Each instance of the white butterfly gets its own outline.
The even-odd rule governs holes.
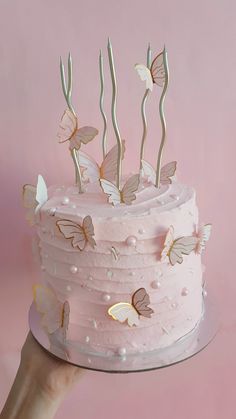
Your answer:
[[[196,250],[197,253],[200,254],[202,253],[206,246],[206,242],[209,240],[211,233],[212,228],[212,224],[207,224],[201,227],[200,227],[197,235],[198,239]]]
[[[46,183],[41,175],[38,175],[37,187],[29,184],[24,185],[23,188],[23,201],[24,207],[28,209],[26,216],[27,221],[32,225],[36,224],[36,215],[40,208],[45,204],[48,199],[48,195]]]
[[[176,161],[172,161],[163,166],[161,169],[160,183],[163,185],[169,184],[173,183],[171,178],[175,175],[177,163]],[[156,180],[156,173],[154,169],[151,164],[144,160],[142,160],[142,171],[143,175],[147,177],[148,181],[154,184],[155,184]]]
[[[161,254],[161,261],[163,262],[168,257],[171,264],[171,265],[175,265],[177,263],[181,264],[183,261],[183,255],[188,255],[194,250],[195,250],[199,240],[196,236],[187,236],[174,239],[174,228],[175,227],[171,226],[168,231],[165,239],[164,246],[164,247]]]
[[[77,247],[80,251],[84,250],[87,244],[88,244],[93,248],[97,245],[93,237],[94,235],[94,228],[91,216],[86,216],[83,220],[81,225],[66,219],[58,220],[56,224],[61,232],[65,238],[71,240],[72,247]]]
[[[86,144],[95,138],[99,131],[95,127],[85,126],[78,129],[78,120],[77,118],[70,109],[66,109],[61,119],[57,136],[60,143],[68,141],[70,142],[70,147],[69,145],[70,151],[74,149],[79,150],[81,146],[81,143]]]
[[[57,298],[56,294],[50,289],[42,285],[34,285],[33,289],[34,299],[36,306],[37,310],[41,315],[41,323],[50,335],[60,329],[63,333],[63,338],[66,339],[66,334],[68,327],[69,323],[69,319],[70,307],[68,301],[61,303]]]
[[[165,71],[163,59],[163,55],[164,51],[163,51],[155,57],[151,65],[150,69],[146,66],[142,64],[136,64],[135,67],[142,81],[145,81],[146,85],[146,89],[153,90],[153,84],[156,84],[162,88],[165,82]]]
[[[139,317],[142,316],[150,318],[153,311],[148,305],[150,304],[150,300],[149,296],[144,288],[140,288],[133,294],[132,299],[132,304],[128,303],[122,302],[116,304],[112,306],[108,309],[108,314],[115,320],[117,320],[122,323],[126,321],[130,327],[139,325]]]
[[[83,172],[83,177],[86,177],[90,183],[98,182],[102,178],[111,181],[116,179],[117,169],[118,145],[115,145],[106,155],[100,167],[95,160],[87,154],[81,151],[78,152],[79,163],[81,168]],[[122,160],[124,156],[125,146],[125,141],[122,141]]]
[[[137,174],[132,176],[126,181],[126,182],[121,191],[117,188],[118,187],[109,181],[104,179],[100,179],[100,181],[103,191],[109,196],[108,201],[108,202],[113,204],[115,207],[115,205],[123,203],[127,205],[130,205],[136,198],[135,192],[137,191],[139,184],[139,175]]]

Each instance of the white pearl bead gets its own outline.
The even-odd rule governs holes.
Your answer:
[[[89,343],[90,339],[90,337],[88,336],[85,337],[85,342],[88,343]]]
[[[62,201],[62,205],[67,205],[70,201],[71,200],[67,197],[64,197]]]
[[[203,292],[203,296],[206,297],[207,297],[207,292],[204,288]]]
[[[113,275],[113,272],[109,270],[107,271],[107,275],[110,279]]]
[[[111,298],[110,295],[106,294],[103,294],[102,297],[103,301],[107,302],[110,301]]]
[[[187,288],[185,286],[182,290],[181,295],[183,296],[187,296],[189,292]]]
[[[141,228],[138,230],[139,234],[144,234],[145,232],[146,231],[142,228]]]
[[[127,246],[134,247],[136,246],[137,242],[137,238],[134,236],[129,236],[126,240],[126,242]]]
[[[77,273],[78,269],[77,266],[73,265],[70,267],[70,272],[73,274]]]
[[[133,271],[128,274],[131,276],[135,276],[135,272]]]
[[[93,280],[93,278],[90,274],[88,277],[89,280]]]
[[[171,307],[175,309],[176,307],[177,309],[178,304],[175,302],[174,301],[171,305]]]
[[[158,281],[154,280],[151,284],[152,288],[157,289],[159,289],[161,287],[161,283]]]
[[[119,356],[123,356],[126,355],[126,348],[124,347],[122,347],[118,349],[118,352]]]

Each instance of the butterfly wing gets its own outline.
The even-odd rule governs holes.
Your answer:
[[[117,187],[111,182],[107,180],[103,179],[100,179],[100,183],[103,190],[105,194],[107,194],[109,198],[108,197],[108,202],[113,204],[114,206],[121,203],[121,194]]]
[[[41,315],[41,323],[43,327],[45,327],[49,334],[53,333],[62,326],[63,312],[63,304],[58,300],[56,296],[52,290],[42,285],[35,285],[33,288],[34,299],[36,306],[37,310]]]
[[[171,265],[175,265],[177,263],[181,264],[183,261],[183,256],[181,255],[189,255],[196,247],[198,240],[198,238],[193,236],[188,236],[186,237],[182,237],[178,239],[174,240],[174,241],[170,249],[168,254]]]
[[[139,174],[137,174],[132,176],[127,180],[127,181],[124,186],[121,193],[122,201],[124,203],[127,205],[130,205],[136,198],[135,192],[138,190],[139,182],[140,179]]]
[[[155,182],[156,177],[156,173],[154,169],[151,164],[144,160],[141,161],[142,165],[142,171],[144,176],[147,177],[148,182],[150,182],[154,184]]]
[[[124,323],[126,320],[128,324],[131,327],[135,325],[136,327],[139,323],[139,317],[138,313],[132,305],[128,303],[124,303],[122,302],[116,304],[112,306],[108,309],[108,313],[114,320],[118,320],[119,322]]]
[[[154,312],[148,305],[150,304],[150,300],[149,296],[144,288],[139,288],[133,295],[132,300],[132,304],[136,310],[139,314],[139,315],[149,318],[152,316],[150,315],[154,313]]]
[[[171,184],[172,182],[171,178],[175,175],[177,163],[176,161],[171,161],[173,162],[168,163],[162,167],[161,171],[160,180],[160,181],[162,185]]]
[[[153,90],[153,81],[151,73],[147,66],[146,66],[142,64],[137,64],[136,63],[135,68],[139,75],[142,81],[145,81],[146,85],[146,89]]]
[[[161,261],[163,262],[165,260],[169,253],[171,247],[174,241],[174,227],[172,226],[171,225],[166,235],[163,249],[161,255]]]
[[[116,179],[117,171],[118,149],[118,145],[115,145],[107,154],[105,157],[100,169],[100,178],[105,179],[109,181],[112,181]],[[122,154],[121,158],[123,159],[124,158],[125,146],[125,142],[123,139],[122,144]]]
[[[86,144],[93,140],[98,133],[98,131],[96,128],[88,126],[84,126],[86,127],[82,127],[77,130],[76,131],[70,140],[70,148],[71,150],[75,148],[77,150],[79,150],[81,143]]]
[[[94,248],[96,244],[96,243],[93,237],[94,235],[94,228],[91,216],[86,216],[83,220],[83,227],[86,238],[91,247]]]
[[[100,177],[100,170],[98,165],[94,159],[87,154],[81,151],[78,152],[79,163],[82,170],[84,169],[83,176],[84,177],[88,179],[90,183],[94,183],[98,181]]]
[[[161,87],[163,87],[165,82],[165,70],[164,65],[163,52],[162,52],[156,56],[153,61],[150,70],[153,82],[154,83]]]
[[[47,187],[45,182],[42,176],[40,175],[38,175],[38,179],[36,191],[36,200],[38,204],[36,211],[48,200],[48,196]]]
[[[211,224],[207,224],[201,227],[200,228],[198,234],[198,241],[196,249],[196,252],[200,254],[202,253],[206,246],[206,243],[209,239],[211,234],[212,226]]]
[[[61,119],[60,125],[59,126],[59,130],[57,136],[59,140],[60,143],[64,142],[71,139],[77,129],[77,118],[70,109],[66,109]]]
[[[64,236],[67,239],[71,239],[71,243],[73,248],[78,247],[80,251],[84,250],[87,240],[85,233],[84,228],[78,224],[73,222],[69,220],[58,220],[56,223],[60,231]]]

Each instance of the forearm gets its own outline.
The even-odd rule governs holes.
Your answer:
[[[34,377],[25,370],[24,366],[20,365],[13,385],[3,410],[0,416],[0,419],[52,419],[54,416],[60,404],[61,400],[60,396],[52,398],[41,389]]]

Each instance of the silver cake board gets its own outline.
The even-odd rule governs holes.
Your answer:
[[[90,353],[86,351],[82,347],[76,346],[73,342],[67,341],[65,345],[62,345],[60,339],[58,341],[50,342],[48,335],[41,326],[41,318],[33,302],[29,311],[29,324],[31,332],[36,340],[47,352],[56,357],[73,365],[86,369],[97,371],[112,373],[125,373],[149,371],[174,365],[190,358],[202,351],[213,339],[218,331],[219,325],[216,307],[208,298],[205,301],[205,308],[203,317],[196,328],[191,332],[168,347],[149,352],[122,356],[118,355],[107,356],[95,353]]]

